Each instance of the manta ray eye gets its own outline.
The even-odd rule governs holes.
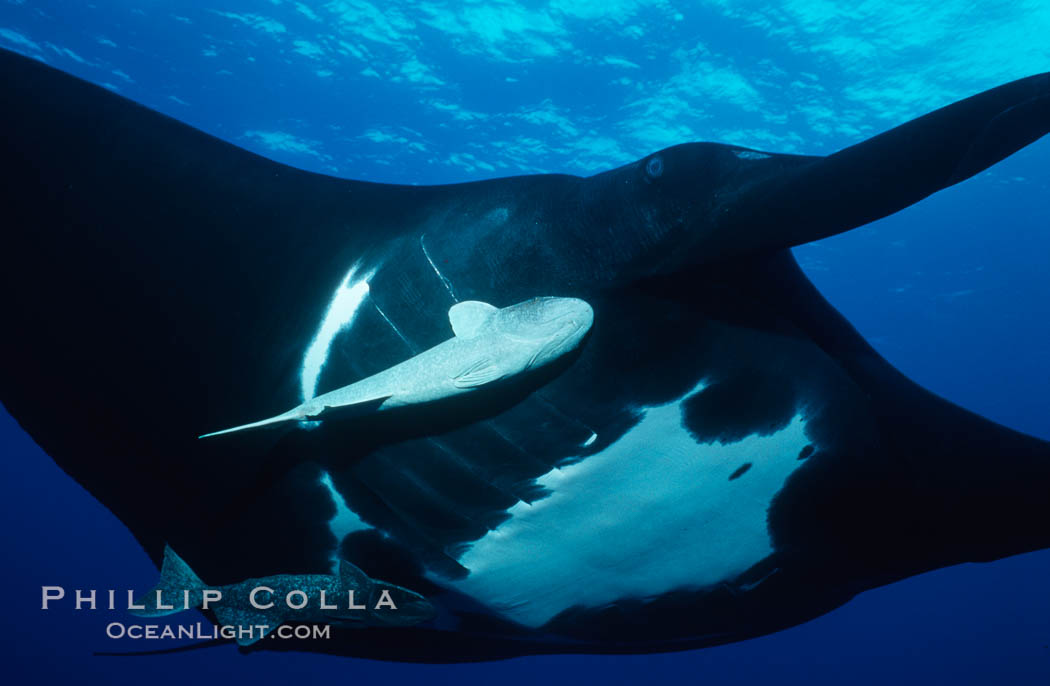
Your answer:
[[[651,178],[659,178],[663,173],[664,169],[663,160],[659,157],[654,157],[649,160],[646,165],[646,173]]]

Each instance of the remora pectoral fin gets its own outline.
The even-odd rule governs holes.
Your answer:
[[[495,381],[503,377],[503,373],[491,358],[481,358],[471,362],[452,378],[453,384],[458,388],[466,389],[478,387]]]
[[[236,628],[236,640],[239,645],[244,646],[250,645],[267,636],[284,622],[284,618],[272,613],[254,610],[224,607],[215,607],[215,615],[219,623],[224,626],[230,626]]]

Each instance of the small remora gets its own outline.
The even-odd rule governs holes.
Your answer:
[[[344,408],[363,407],[369,412],[433,403],[483,389],[493,384],[551,364],[577,349],[593,324],[593,310],[587,302],[574,298],[540,297],[501,309],[483,302],[467,301],[458,303],[448,310],[453,337],[405,361],[364,379],[311,399],[284,413],[267,419],[199,436],[204,438],[292,422],[327,420]]]

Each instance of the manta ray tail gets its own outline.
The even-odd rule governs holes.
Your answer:
[[[202,591],[208,587],[170,547],[166,545],[162,566],[160,579],[154,588],[136,600],[135,604],[145,609],[130,609],[131,614],[143,617],[152,617],[163,616],[200,606],[203,600]]]

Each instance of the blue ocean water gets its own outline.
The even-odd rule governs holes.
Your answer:
[[[397,183],[446,183],[525,173],[596,173],[674,143],[706,139],[781,152],[826,154],[935,108],[989,87],[1050,68],[1050,6],[1042,0],[986,2],[777,2],[602,0],[411,2],[233,0],[200,6],[161,0],[72,3],[55,0],[0,1],[0,45],[52,64],[243,147],[288,164],[345,177]],[[5,414],[0,429],[6,617],[3,639],[12,672],[41,683],[92,679],[107,683],[331,680],[442,683],[567,683],[589,678],[614,683],[677,679],[716,684],[803,680],[812,683],[1050,683],[1050,552],[942,570],[863,594],[844,607],[803,626],[741,644],[671,655],[614,657],[563,656],[464,666],[395,665],[312,655],[240,655],[229,646],[149,658],[91,658],[92,651],[107,650],[104,613],[39,610],[39,587],[148,588],[157,571],[121,524],[61,471]],[[1043,140],[973,179],[875,224],[795,250],[816,285],[890,361],[912,378],[950,400],[1012,428],[1050,439],[1050,289],[1046,277],[1050,240],[1050,141]]]

